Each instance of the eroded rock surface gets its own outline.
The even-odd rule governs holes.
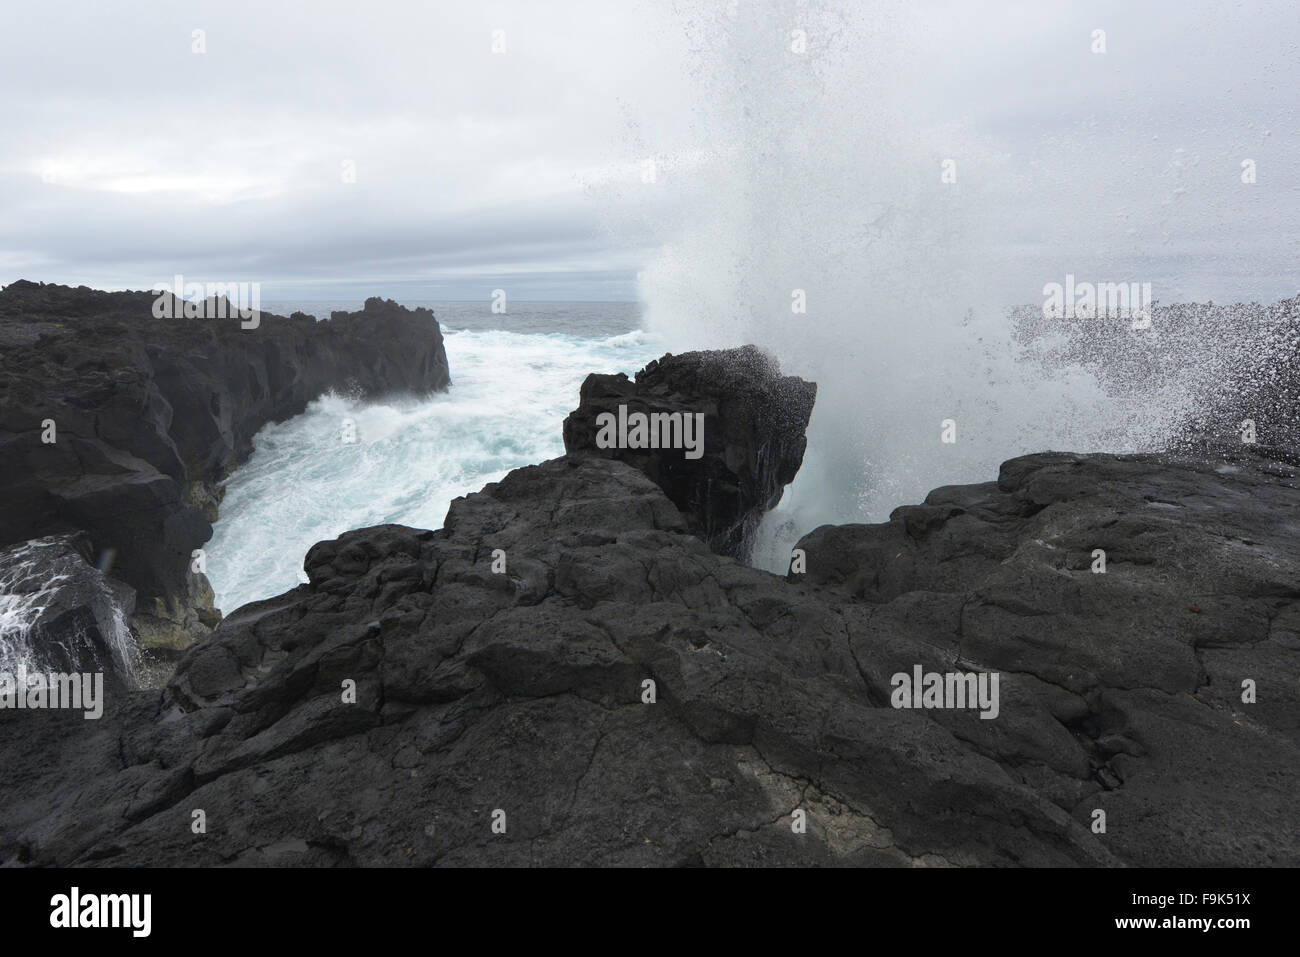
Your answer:
[[[1300,864],[1298,682],[1300,678],[1300,492],[1292,469],[1244,455],[1233,461],[1045,453],[1006,462],[996,483],[940,489],[883,525],[820,528],[802,540],[808,570],[785,581],[712,552],[682,513],[644,472],[626,463],[582,454],[523,469],[453,504],[442,531],[380,525],[316,545],[307,557],[308,585],[240,609],[185,654],[165,692],[112,697],[112,712],[97,722],[57,713],[6,714],[0,722],[0,763],[13,771],[0,818],[0,861],[11,863],[403,865],[1292,865]],[[1000,713],[891,708],[891,676],[919,665],[939,671],[1000,671]],[[207,834],[191,833],[193,810],[205,811]],[[1257,704],[1242,703],[1243,680],[1256,682]],[[1094,809],[1107,812],[1105,834],[1092,832]],[[1094,549],[1106,551],[1106,573],[1093,573]],[[806,811],[807,833],[792,830],[793,811]]]

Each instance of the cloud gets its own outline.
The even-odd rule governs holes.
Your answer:
[[[1016,249],[1038,242],[1078,261],[1105,244],[1115,257],[1166,257],[1188,292],[1222,298],[1242,289],[1294,285],[1300,123],[1292,95],[1297,86],[1296,23],[1285,3],[1151,3],[873,4],[764,3],[779,30],[745,33],[747,0],[731,22],[717,3],[373,3],[100,3],[6,4],[0,14],[0,105],[7,119],[0,151],[0,282],[22,277],[140,288],[176,272],[287,285],[435,282],[476,296],[481,283],[523,282],[532,293],[631,290],[633,274],[675,230],[702,228],[687,215],[715,164],[731,162],[707,136],[701,115],[724,113],[741,123],[765,106],[727,84],[723,49],[739,41],[756,57],[783,50],[789,23],[812,28],[813,64],[846,99],[880,97],[913,124],[917,143],[941,142],[945,128],[963,149],[964,184],[983,176],[989,243]],[[869,63],[853,45],[862,32],[815,27],[866,20],[880,44]],[[1229,189],[1245,156],[1260,164],[1258,185]],[[1108,53],[1097,57],[1088,48],[1093,28],[1107,30]],[[1231,254],[1256,266],[1215,269],[1213,262]],[[642,182],[646,159],[656,158],[657,182]],[[833,137],[809,149],[835,151]]]

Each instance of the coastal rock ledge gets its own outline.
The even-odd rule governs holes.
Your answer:
[[[1294,468],[1246,454],[1215,459],[1046,453],[1009,460],[994,483],[939,489],[883,524],[818,528],[800,543],[804,561],[783,579],[716,553],[648,472],[612,458],[578,453],[522,469],[452,504],[442,530],[368,527],[313,546],[305,561],[309,583],[235,611],[184,654],[164,691],[111,694],[102,720],[44,710],[0,715],[0,764],[11,771],[0,818],[0,863],[38,865],[868,865],[1295,866],[1300,863],[1300,497]],[[1000,675],[997,710],[895,707],[894,675],[927,672]],[[192,832],[194,809],[204,809],[207,833]]]

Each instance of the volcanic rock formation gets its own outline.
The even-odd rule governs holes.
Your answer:
[[[718,553],[747,559],[752,534],[763,514],[775,506],[801,466],[806,444],[806,430],[816,396],[816,385],[794,377],[781,376],[776,361],[751,345],[729,350],[668,355],[650,363],[631,381],[624,375],[589,375],[581,388],[579,407],[565,420],[563,432],[567,454],[593,454],[625,461],[647,474],[682,512],[691,527]],[[704,415],[703,454],[693,458],[684,451],[653,448],[599,448],[597,418],[606,412],[617,420],[621,405],[631,414],[677,416]]]
[[[0,547],[50,535],[85,532],[96,565],[138,593],[133,625],[146,647],[182,648],[220,620],[205,575],[192,569],[192,553],[211,537],[224,478],[251,453],[253,436],[263,426],[301,413],[309,402],[330,390],[367,394],[443,390],[450,384],[440,330],[431,312],[370,298],[359,313],[337,313],[322,323],[300,312],[288,318],[262,313],[255,328],[244,328],[239,318],[154,318],[154,292],[114,293],[18,281],[0,292]]]
[[[668,472],[582,452],[523,469],[452,504],[441,531],[379,525],[315,545],[305,560],[309,583],[235,611],[185,653],[165,691],[114,694],[101,721],[53,711],[0,712],[0,766],[13,770],[0,811],[0,864],[215,865],[1300,865],[1300,681],[1300,494],[1293,468],[1242,452],[1217,458],[1042,454],[1007,461],[996,482],[940,489],[882,524],[820,528],[800,542],[801,560],[784,580],[716,553],[651,475]],[[895,708],[896,677],[914,670],[1001,676],[997,718],[968,709]],[[193,809],[204,809],[207,833],[191,831]],[[772,445],[760,427],[748,442]],[[717,357],[684,358],[703,369]]]

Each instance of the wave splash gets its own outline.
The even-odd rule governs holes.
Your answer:
[[[105,575],[84,563],[67,537],[57,536],[34,539],[0,551],[0,672],[15,674],[94,667],[100,670],[112,669],[129,684],[140,675],[140,653],[122,607],[124,595],[115,594]]]
[[[644,221],[659,241],[659,253],[641,276],[646,328],[674,348],[725,348],[752,341],[777,355],[785,372],[817,381],[819,389],[804,467],[759,531],[754,564],[784,573],[794,540],[820,524],[883,521],[898,504],[918,501],[935,486],[992,479],[1001,461],[1036,450],[1133,451],[1161,447],[1195,408],[1194,392],[1175,378],[1120,392],[1108,388],[1091,363],[1066,361],[1046,348],[1028,352],[1007,309],[1038,295],[1046,277],[995,251],[1016,239],[1006,182],[996,193],[960,170],[1005,166],[1004,159],[958,124],[929,129],[912,117],[921,110],[909,91],[919,66],[909,61],[909,32],[917,28],[903,4],[789,4],[682,4],[682,27],[690,37],[698,91],[693,140],[708,147],[687,166],[667,163],[659,181],[676,199],[647,211]],[[1099,319],[1100,335],[1122,341],[1149,334],[1117,319]],[[945,159],[958,156],[956,182],[944,183]]]

